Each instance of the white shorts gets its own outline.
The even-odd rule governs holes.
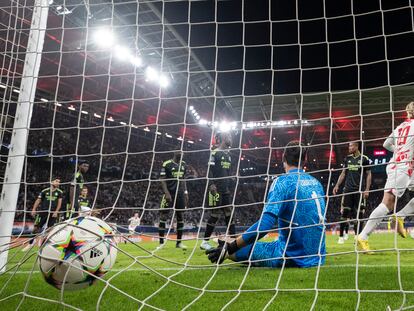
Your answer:
[[[128,229],[130,234],[135,233],[136,226],[129,226]]]
[[[79,215],[85,217],[85,216],[89,216],[91,213],[91,208],[89,207],[84,206],[80,206],[80,210]]]
[[[91,211],[91,208],[86,206],[80,206],[80,211],[83,212],[87,212]]]
[[[408,171],[404,169],[395,168],[393,169],[389,166],[387,166],[387,180],[384,189],[385,192],[389,192],[393,193],[396,197],[400,198],[408,188],[414,188],[414,181],[412,176],[409,176]]]

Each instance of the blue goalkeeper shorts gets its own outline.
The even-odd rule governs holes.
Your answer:
[[[285,266],[295,266],[295,264],[290,260],[283,259],[283,249],[281,246],[279,241],[275,241],[273,242],[256,242],[254,245],[252,244],[246,246],[235,253],[235,257],[237,262],[242,262],[243,260],[246,264],[250,262],[252,266],[259,267],[281,267],[286,260]]]

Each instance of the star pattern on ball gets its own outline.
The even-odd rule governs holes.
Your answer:
[[[78,256],[81,252],[81,247],[87,243],[83,240],[78,240],[75,235],[73,231],[71,231],[66,240],[59,243],[54,244],[53,246],[58,250],[61,252],[61,258],[62,260],[66,260],[73,256]]]

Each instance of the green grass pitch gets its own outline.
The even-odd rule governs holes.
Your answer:
[[[40,310],[44,311],[80,309],[85,310],[137,310],[141,307],[145,310],[161,309],[166,310],[180,310],[186,307],[190,310],[219,310],[226,306],[226,310],[261,310],[268,304],[268,310],[309,310],[313,306],[315,310],[369,310],[386,310],[389,305],[392,310],[404,307],[414,306],[414,263],[413,258],[414,242],[411,238],[403,239],[392,234],[373,234],[370,240],[371,248],[385,250],[372,255],[356,255],[351,237],[344,245],[336,245],[336,236],[327,236],[327,248],[329,255],[325,267],[308,269],[290,268],[285,269],[255,268],[247,269],[244,265],[234,264],[217,267],[210,264],[204,254],[193,241],[186,242],[189,248],[186,252],[175,248],[174,242],[169,242],[165,248],[156,253],[159,258],[150,255],[142,249],[153,251],[157,243],[119,244],[120,249],[114,269],[103,278],[112,286],[106,286],[105,282],[98,282],[93,286],[80,291],[62,292],[45,283],[35,263],[37,249],[25,254],[18,249],[10,252],[10,265],[22,263],[19,267],[0,276],[0,310]]]

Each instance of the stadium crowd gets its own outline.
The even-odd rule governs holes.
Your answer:
[[[159,147],[154,144],[155,137],[141,130],[128,133],[128,129],[124,127],[107,126],[103,127],[90,121],[57,113],[43,107],[34,108],[27,153],[29,157],[27,161],[19,198],[17,219],[22,220],[28,213],[38,193],[47,186],[51,176],[60,176],[63,189],[66,193],[75,173],[75,164],[78,159],[86,159],[90,164],[90,170],[85,176],[86,184],[95,208],[100,209],[103,216],[108,216],[107,220],[125,226],[128,220],[136,210],[141,214],[141,225],[156,225],[158,221],[158,214],[155,210],[159,208],[163,192],[158,178],[162,163],[172,155],[167,152],[156,153],[152,151]],[[262,210],[268,186],[267,175],[262,175],[249,178],[234,178],[234,203],[236,207],[234,213],[235,224],[239,226],[247,226],[257,219]],[[206,178],[209,156],[209,152],[190,152],[182,155],[188,166],[187,183],[191,205],[185,214],[185,227],[199,227],[201,219],[206,191]],[[339,221],[340,197],[329,199],[326,218],[328,222]],[[382,191],[373,192],[370,197],[368,210],[379,202]],[[316,174],[326,189],[328,179],[326,172]],[[337,178],[337,172],[332,173],[330,189]],[[171,145],[164,148],[174,150],[176,146]],[[319,168],[310,166],[308,170],[316,170]]]

